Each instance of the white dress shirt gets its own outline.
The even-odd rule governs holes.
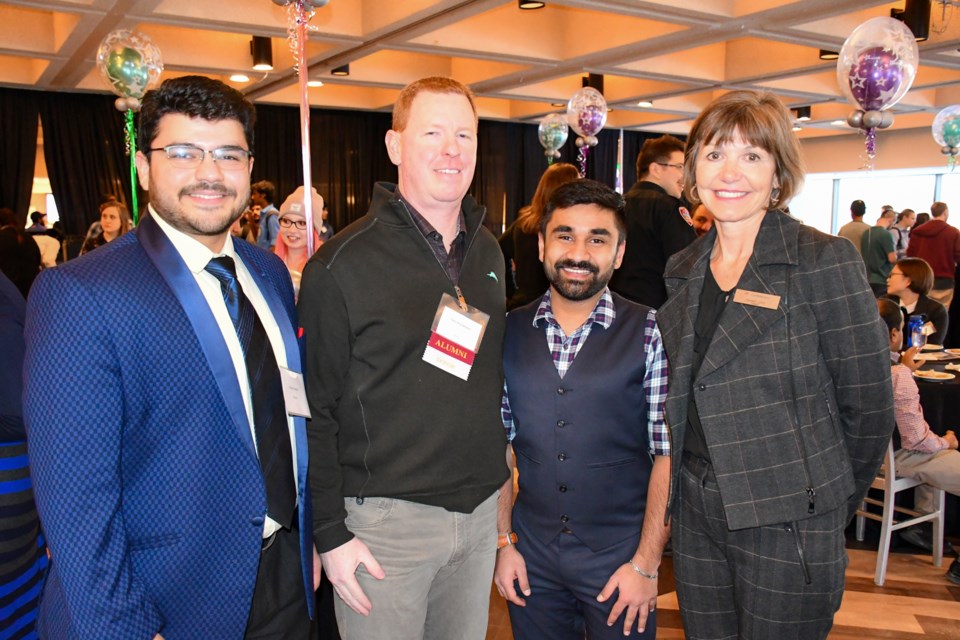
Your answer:
[[[287,363],[285,349],[280,329],[262,293],[244,263],[235,253],[231,236],[227,234],[223,249],[219,253],[215,253],[193,238],[176,229],[157,214],[150,204],[150,213],[160,228],[170,240],[193,275],[214,316],[231,356],[244,403],[255,450],[257,445],[254,423],[251,391],[246,369],[244,356],[239,339],[223,298],[220,281],[204,269],[211,259],[220,256],[228,256],[235,261],[238,281],[264,327],[279,367],[286,367]],[[296,466],[297,453],[293,418],[288,414],[287,419],[294,464],[293,473],[297,481]],[[263,537],[268,537],[280,529],[282,525],[266,516]]]

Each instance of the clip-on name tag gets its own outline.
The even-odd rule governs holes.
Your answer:
[[[489,320],[489,315],[467,304],[457,287],[459,301],[446,293],[443,294],[432,324],[432,330],[423,357],[424,361],[466,381],[469,375]]]

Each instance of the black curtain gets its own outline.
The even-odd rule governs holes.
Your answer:
[[[99,206],[110,194],[130,208],[130,172],[124,134],[125,127],[124,114],[114,109],[114,97],[98,94],[48,93],[41,94],[40,116],[44,134],[44,154],[51,186],[66,233],[80,235],[85,234],[90,223],[99,219]],[[146,203],[142,193],[138,197],[141,208]]]
[[[523,154],[518,152],[522,139],[524,125],[506,122],[480,121],[478,131],[478,147],[476,167],[473,181],[469,192],[479,203],[487,208],[485,224],[498,237],[502,231],[505,218],[508,224],[515,217],[515,213],[523,204],[524,175],[527,168]]]
[[[130,186],[129,165],[125,151],[123,114],[114,109],[112,96],[99,95],[0,90],[0,122],[4,128],[3,152],[7,167],[22,168],[23,175],[9,169],[0,172],[0,193],[6,201],[15,199],[9,194],[26,193],[18,211],[25,219],[28,203],[36,136],[36,116],[29,131],[31,102],[38,108],[44,131],[44,147],[51,184],[66,232],[81,235],[98,216],[98,206],[106,194],[128,203]],[[366,213],[375,181],[397,181],[397,170],[387,155],[383,139],[391,124],[391,113],[316,109],[311,109],[312,182],[330,207],[330,220],[338,230]],[[487,210],[486,225],[496,233],[514,220],[519,209],[531,200],[547,162],[538,138],[537,125],[483,120],[479,123],[477,167],[470,192]],[[299,108],[290,106],[258,105],[252,180],[268,179],[277,186],[277,206],[302,183]],[[613,186],[615,182],[619,130],[604,130],[598,135],[599,145],[590,149],[586,176]],[[660,134],[624,132],[623,185],[625,192],[636,181],[635,161],[644,140]],[[574,132],[561,150],[561,161],[578,164]],[[147,198],[140,192],[141,208]]]
[[[369,206],[374,182],[381,181],[397,182],[397,168],[389,161],[383,138],[390,127],[391,115],[387,113],[318,109],[314,108],[310,115],[311,157],[311,182],[324,198],[330,212],[330,222],[338,230],[365,214]],[[299,108],[258,104],[255,137],[255,158],[253,180],[268,179],[277,186],[277,206],[303,182]]]
[[[38,99],[42,94],[33,91],[12,89],[0,89],[0,130],[2,134],[3,143],[0,148],[0,207],[7,207],[13,210],[21,222],[25,224],[31,198],[37,150],[38,124]]]

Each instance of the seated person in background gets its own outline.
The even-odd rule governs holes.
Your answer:
[[[934,330],[928,337],[928,343],[942,345],[947,334],[949,316],[946,308],[939,302],[927,296],[934,283],[934,274],[929,264],[921,258],[904,258],[896,262],[887,279],[887,293],[885,297],[901,306],[905,323],[911,315],[924,315],[926,323],[931,323]]]
[[[307,226],[304,208],[304,189],[301,185],[282,204],[279,215],[279,233],[274,252],[284,263],[290,273],[296,295],[298,296],[302,271],[310,256],[307,245]],[[323,198],[312,188],[312,211],[314,223],[314,237],[313,248],[315,252],[323,242],[317,229],[322,226],[323,222],[319,215],[323,207]]]
[[[131,226],[130,214],[125,206],[114,198],[110,198],[99,206],[101,230],[93,235],[88,234],[80,253],[82,255],[115,239],[130,230]]]
[[[902,448],[895,453],[898,475],[916,479],[955,495],[960,495],[960,454],[958,450],[958,440],[953,430],[947,430],[943,438],[932,432],[924,417],[919,398],[919,391],[907,362],[899,364],[903,335],[903,318],[895,303],[882,298],[877,301],[880,314],[889,331],[892,366],[891,372],[894,395],[894,409]],[[915,490],[915,510],[926,513],[934,510],[932,490],[929,486],[918,486]],[[901,538],[922,548],[931,549],[930,539],[926,539],[918,525],[900,531]],[[950,582],[960,585],[960,559],[954,559],[945,576]],[[911,348],[902,356],[909,362],[917,350]]]

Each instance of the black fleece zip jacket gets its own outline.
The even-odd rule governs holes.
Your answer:
[[[304,268],[299,301],[307,392],[312,418],[308,423],[309,481],[313,506],[314,537],[319,552],[331,550],[353,538],[345,525],[344,498],[391,497],[469,514],[509,477],[504,455],[506,440],[499,413],[502,390],[502,345],[505,322],[504,262],[496,240],[482,225],[485,210],[467,196],[461,205],[467,228],[465,256],[458,284],[467,302],[491,316],[467,382],[421,360],[443,292],[456,298],[455,287],[399,199],[394,184],[377,183],[369,212],[322,246]]]

